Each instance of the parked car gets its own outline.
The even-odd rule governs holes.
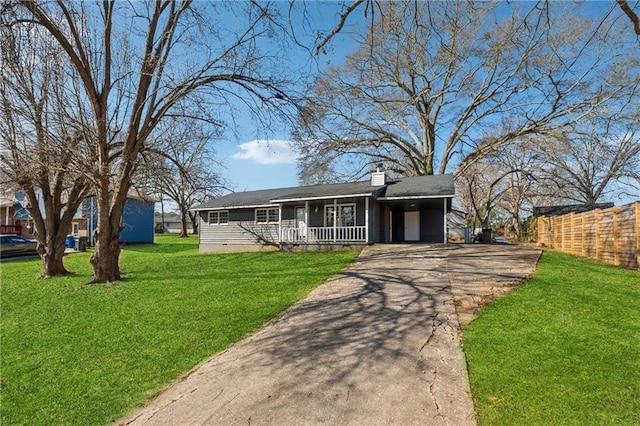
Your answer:
[[[37,243],[36,241],[27,239],[14,235],[0,235],[0,256],[5,257],[16,255],[37,253],[36,249]]]
[[[506,238],[502,236],[497,236],[493,238],[493,243],[504,244],[509,244],[509,240]]]

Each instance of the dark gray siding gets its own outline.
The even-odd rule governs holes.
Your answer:
[[[211,225],[207,223],[208,217],[208,211],[201,212],[200,232],[199,243],[201,252],[238,251],[252,251],[275,248],[278,241],[278,224],[255,224],[255,208],[248,209],[234,209],[229,211],[229,224]]]
[[[370,200],[369,209],[370,209],[369,218],[369,242],[383,242],[384,240],[385,218],[383,205],[382,205],[374,200]]]
[[[412,207],[412,209],[419,209],[420,213],[420,242],[436,242],[440,243],[444,242],[444,207],[442,199],[422,200],[417,207]],[[404,229],[404,213],[410,209],[408,204],[394,204],[389,206],[392,213],[392,242],[405,242]]]
[[[437,242],[442,243],[444,240],[444,223],[443,208],[437,209],[429,209],[421,210],[420,217],[420,241],[425,242]]]
[[[394,206],[391,208],[393,224],[392,225],[392,242],[404,242],[404,212],[405,210],[403,206]]]

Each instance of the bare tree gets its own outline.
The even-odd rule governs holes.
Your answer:
[[[640,19],[626,0],[616,0],[618,4],[621,9],[630,20],[633,25],[634,30],[637,35],[640,35]],[[640,2],[636,2],[636,8],[639,3]]]
[[[472,220],[471,222],[474,229],[478,224],[483,228],[490,228],[490,218],[498,206],[499,201],[504,193],[509,190],[508,182],[506,178],[515,172],[511,170],[504,171],[499,168],[499,162],[493,161],[484,158],[483,160],[475,163],[460,176],[458,182],[459,194],[464,201],[466,208],[470,208]]]
[[[180,214],[181,224],[181,237],[188,237],[187,222],[191,221],[194,235],[198,232],[197,228],[198,224],[197,213],[189,211],[190,207],[203,203],[209,199],[215,197],[224,187],[224,181],[217,171],[221,166],[215,159],[215,154],[211,147],[214,135],[203,126],[192,120],[168,120],[165,124],[166,131],[157,142],[158,149],[149,150],[143,154],[143,162],[140,168],[142,172],[135,179],[141,183],[135,185],[140,187],[145,186],[160,197],[168,197],[177,207]]]
[[[168,116],[175,115],[212,121],[222,120],[232,97],[243,100],[264,110],[279,108],[288,96],[281,89],[285,73],[274,56],[261,53],[258,49],[260,39],[274,35],[269,27],[273,22],[268,9],[255,3],[212,3],[170,0],[121,3],[108,1],[95,3],[73,2],[33,2],[19,0],[13,9],[18,16],[6,24],[13,28],[27,23],[39,25],[54,38],[65,53],[65,61],[78,75],[83,99],[90,108],[92,138],[85,141],[87,145],[84,170],[88,173],[96,194],[98,217],[98,226],[94,233],[95,250],[91,258],[94,274],[93,282],[107,282],[120,280],[119,258],[120,246],[118,241],[124,205],[143,151],[152,143],[159,124]]]
[[[47,276],[67,274],[63,261],[65,240],[79,206],[89,189],[88,181],[79,170],[74,153],[84,149],[88,136],[79,124],[73,81],[75,76],[61,59],[63,52],[50,37],[33,24],[10,30],[0,26],[0,64],[2,71],[0,78],[0,163],[3,170],[4,185],[24,191],[28,201],[25,207],[33,220],[38,251],[43,262],[42,275]]]
[[[594,204],[605,199],[610,199],[613,193],[619,193],[624,190],[619,187],[624,186],[628,195],[640,195],[640,121],[636,118],[626,120],[617,115],[609,118],[594,117],[586,123],[538,142],[536,146],[538,153],[546,165],[538,174],[538,179],[546,186],[545,194],[571,202]]]
[[[305,105],[300,111],[294,137],[302,154],[299,166],[301,181],[359,178],[373,164],[383,161],[387,168],[403,175],[418,175],[449,172],[462,173],[476,161],[505,143],[529,135],[551,133],[602,107],[624,87],[616,84],[615,72],[620,64],[630,64],[633,70],[637,65],[632,53],[614,38],[613,19],[604,21],[567,13],[573,5],[546,2],[509,4],[457,2],[405,2],[376,3],[380,13],[376,22],[360,42],[360,49],[348,57],[344,65],[331,68],[314,81]],[[480,144],[490,133],[492,144]],[[500,135],[495,134],[495,128],[504,129]]]

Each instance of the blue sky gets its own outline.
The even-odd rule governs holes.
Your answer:
[[[219,171],[227,182],[227,187],[234,191],[241,191],[294,186],[298,185],[296,157],[289,144],[290,128],[287,123],[281,123],[271,126],[271,130],[266,130],[248,119],[238,121],[240,129],[226,136],[224,140],[216,141],[215,146],[219,161],[225,167]],[[293,19],[296,32],[300,42],[312,48],[316,30],[325,34],[335,26],[338,20],[341,9],[340,3],[315,1],[306,2],[298,1],[294,6],[306,9],[306,19],[297,22]],[[354,32],[364,29],[366,24],[363,10],[357,10],[349,16],[346,27],[331,41],[328,53],[317,57],[317,68],[324,69],[329,63],[339,65],[349,53],[353,52],[357,47],[351,40]],[[289,63],[293,74],[301,68],[308,72],[310,62],[309,53],[294,46],[290,51]],[[587,3],[585,11],[589,14],[603,15],[612,4],[606,2]],[[288,2],[281,3],[288,7]]]
[[[241,130],[236,129],[235,134],[229,135],[222,141],[216,141],[215,147],[219,160],[225,167],[220,170],[228,185],[233,191],[241,191],[296,186],[298,182],[297,176],[296,155],[289,145],[290,127],[286,122],[270,126],[272,130],[266,130],[247,119],[238,123]],[[322,69],[331,64],[341,64],[346,56],[357,48],[351,40],[353,33],[362,24],[364,17],[362,10],[352,13],[342,31],[332,40],[327,53],[316,57],[317,64],[313,64],[308,52],[303,49],[292,46],[288,60],[291,64],[292,73],[301,68],[307,72],[310,67]],[[294,6],[298,8],[295,12],[300,13],[305,7],[306,19],[302,19],[301,15],[292,19],[296,34],[301,43],[312,49],[316,31],[327,33],[337,24],[341,7],[338,2],[329,2],[314,1],[310,2],[297,2]]]

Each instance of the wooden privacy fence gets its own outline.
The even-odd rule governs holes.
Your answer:
[[[604,209],[597,209],[581,213],[572,213],[554,216],[542,216],[537,219],[538,243],[564,252],[600,260],[606,263],[633,269],[640,269],[640,202]]]

